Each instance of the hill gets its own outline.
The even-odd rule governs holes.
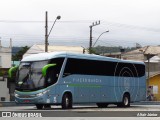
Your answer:
[[[98,47],[94,47],[93,50],[93,52],[94,50],[96,54],[108,53],[119,52],[126,52],[131,51],[136,49],[138,48],[132,47],[120,47],[122,46],[116,47],[112,47],[100,46],[96,46]]]

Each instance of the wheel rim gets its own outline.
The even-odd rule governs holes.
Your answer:
[[[66,100],[66,107],[70,106],[69,105],[69,98],[67,96],[65,102]]]
[[[124,105],[127,106],[129,102],[128,97],[125,97],[124,100]]]

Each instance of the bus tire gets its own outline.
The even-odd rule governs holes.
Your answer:
[[[122,102],[117,104],[117,107],[130,107],[130,98],[129,94],[124,94],[122,101]]]
[[[99,108],[104,108],[108,107],[108,104],[106,103],[96,103]]]
[[[72,107],[72,96],[70,94],[66,93],[63,95],[62,102],[62,109],[71,109]]]
[[[36,104],[36,108],[39,109],[43,109],[44,105],[42,104]]]
[[[51,109],[51,105],[49,104],[44,104],[44,108],[47,109]]]

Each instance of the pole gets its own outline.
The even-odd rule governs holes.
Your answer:
[[[89,49],[89,54],[91,54],[92,44],[92,26],[90,26],[90,36]]]
[[[10,38],[10,47],[12,51],[12,38]]]
[[[48,14],[46,10],[45,23],[45,52],[48,52]]]
[[[93,48],[97,42],[102,35],[107,32],[110,32],[108,31],[110,30],[106,31],[100,34],[99,36],[93,45]]]
[[[92,52],[92,27],[96,26],[100,24],[100,21],[96,22],[98,21],[94,22],[93,21],[92,25],[88,26],[90,27],[90,35],[89,48],[89,54],[93,53]]]
[[[147,87],[149,87],[149,83],[150,73],[150,65],[149,67],[150,63],[150,54],[147,54],[148,60],[148,78],[147,83]]]

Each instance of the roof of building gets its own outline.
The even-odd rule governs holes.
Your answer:
[[[160,54],[160,46],[146,46],[141,48],[128,52],[124,53],[127,54],[135,54],[139,53],[146,54],[152,54],[157,55],[155,54]]]
[[[49,45],[48,48],[48,53],[51,52],[59,52],[64,51],[68,52],[83,53],[84,48],[80,46],[53,46]],[[45,52],[45,45],[38,45],[36,44],[34,45],[25,53],[23,57],[25,57],[32,54],[43,53]]]

